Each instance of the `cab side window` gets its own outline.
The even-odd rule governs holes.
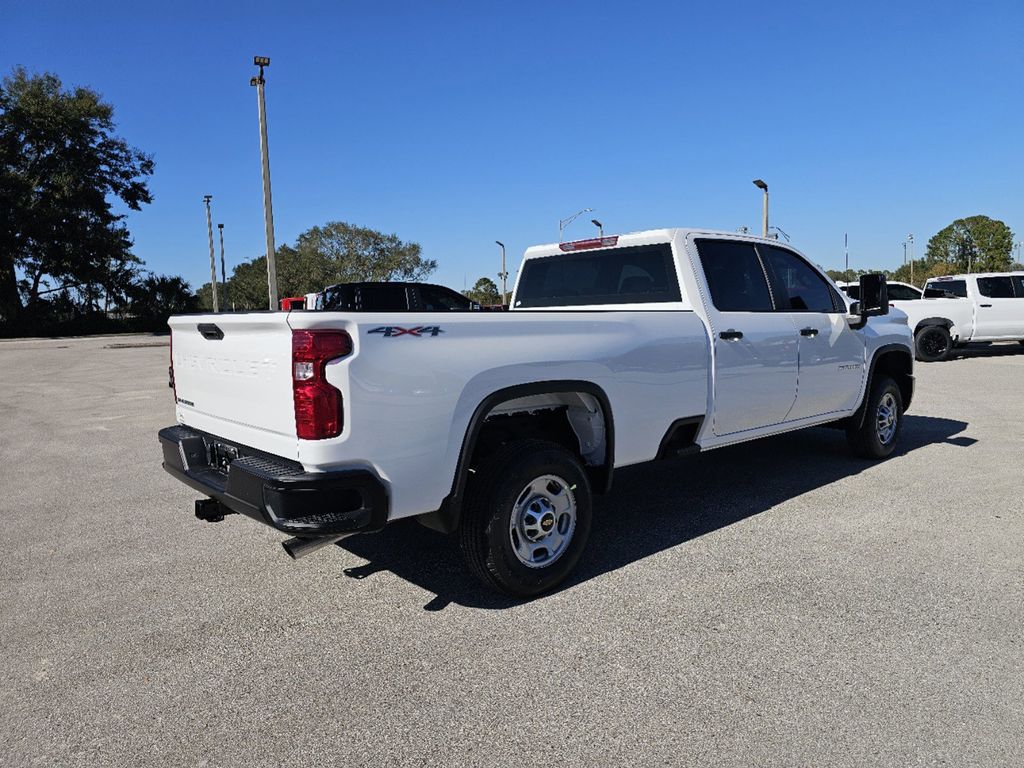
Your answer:
[[[921,294],[917,291],[907,286],[895,285],[890,284],[888,287],[888,296],[890,300],[915,300],[921,298]]]
[[[978,277],[977,281],[979,293],[983,296],[991,298],[1014,298],[1013,286],[1010,277]]]
[[[766,277],[753,243],[708,239],[697,239],[696,244],[700,260],[708,285],[712,302],[720,312],[769,312],[773,310],[773,304]]]
[[[778,310],[783,311],[834,312],[838,311],[830,286],[811,266],[795,254],[782,248],[771,246],[759,246],[769,271]]]

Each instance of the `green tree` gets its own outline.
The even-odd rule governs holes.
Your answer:
[[[20,67],[0,83],[0,321],[15,323],[27,304],[36,303],[44,290],[73,283],[85,307],[99,309],[100,296],[123,297],[137,275],[138,260],[131,252],[131,240],[122,215],[113,212],[112,201],[117,200],[134,211],[153,199],[144,178],[153,173],[153,160],[114,134],[113,107],[101,100],[99,93],[84,87],[66,90],[54,74],[30,75]]]
[[[480,277],[472,288],[463,292],[466,297],[482,305],[493,305],[501,303],[501,298],[500,293],[494,281],[487,277]]]
[[[176,276],[166,276],[148,275],[128,289],[128,308],[137,321],[138,327],[146,327],[155,330],[164,328],[168,317],[173,314],[193,312],[198,309],[198,302],[189,285],[183,278]]]
[[[279,297],[296,296],[319,291],[329,285],[346,282],[406,280],[422,281],[437,269],[437,261],[423,258],[419,243],[402,241],[396,234],[387,234],[343,222],[329,222],[301,233],[294,246],[285,245],[278,248],[276,254]],[[228,305],[238,310],[265,309],[267,305],[266,258],[261,256],[235,267],[227,284]],[[204,310],[213,307],[210,286],[207,282],[198,292],[200,305]]]
[[[946,269],[945,274],[973,271],[999,271],[1008,270],[1012,262],[1011,251],[1013,244],[1013,233],[1004,222],[979,215],[956,220],[933,236],[928,243],[924,261],[927,272],[937,268]],[[915,263],[915,278],[918,271]]]

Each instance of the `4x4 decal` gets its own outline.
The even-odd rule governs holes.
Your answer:
[[[417,337],[421,337],[427,335],[435,337],[444,332],[439,326],[426,326],[407,328],[392,326],[380,326],[367,332],[371,334],[378,333],[386,337],[394,337],[406,335]]]

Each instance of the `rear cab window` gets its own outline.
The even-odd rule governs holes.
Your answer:
[[[966,281],[962,280],[933,280],[926,283],[926,290],[935,290],[944,292],[958,298],[967,298],[967,290]]]
[[[516,292],[515,307],[520,308],[657,303],[682,301],[670,243],[657,244],[594,250],[531,258],[524,263]]]

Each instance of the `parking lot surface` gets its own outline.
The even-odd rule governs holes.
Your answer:
[[[0,502],[5,544],[0,566],[0,766],[662,765],[815,766],[1020,765],[1024,757],[1024,348],[1006,345],[972,351],[950,362],[917,366],[918,386],[897,456],[878,464],[852,458],[839,431],[814,429],[683,459],[621,470],[612,495],[599,499],[591,544],[574,579],[555,593],[522,605],[492,596],[467,575],[453,542],[409,520],[292,563],[277,544],[284,537],[240,515],[209,525],[193,518],[194,492],[161,471],[156,431],[174,421],[163,339],[130,338],[0,342]]]

